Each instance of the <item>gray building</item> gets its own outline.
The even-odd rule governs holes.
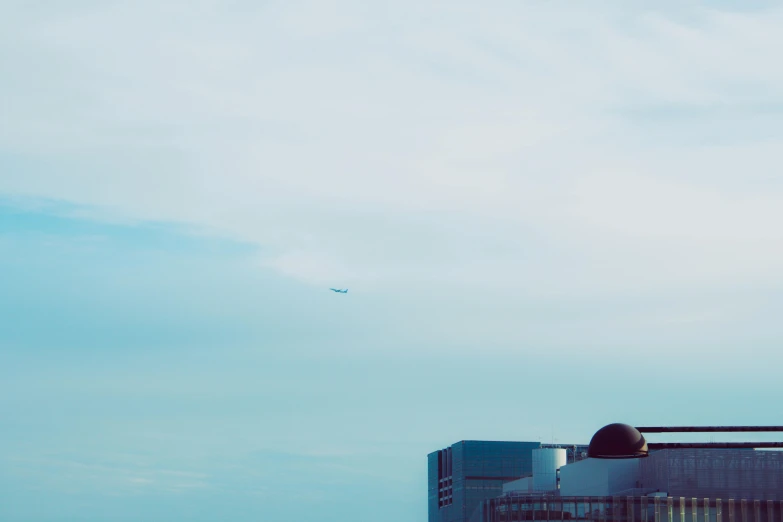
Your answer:
[[[651,452],[648,458],[611,460],[589,459],[560,469],[560,494],[564,496],[597,496],[649,494],[659,492],[673,497],[724,498],[755,500],[783,500],[783,452],[740,449],[665,449]]]
[[[588,458],[576,461],[566,459],[562,449],[532,448],[532,475],[506,482],[501,486],[502,494],[493,498],[485,496],[471,512],[462,511],[468,522],[566,521],[623,522],[777,522],[783,521],[783,450],[783,442],[743,442],[647,443],[642,433],[783,432],[783,426],[658,426],[636,428],[626,424],[614,423],[601,428],[593,437],[587,449]],[[430,522],[466,519],[439,519],[430,515]],[[451,497],[446,497],[443,506],[448,506]]]
[[[639,467],[638,479],[640,489],[664,491],[674,497],[698,497],[727,498],[754,500],[783,500],[783,452],[734,449],[666,449],[652,452],[648,458],[638,459]]]
[[[607,522],[780,522],[783,518],[783,452],[746,449],[722,449],[688,448],[651,451],[647,458],[629,459],[608,459],[592,458],[560,467],[558,488],[545,493],[533,492],[526,488],[509,488],[516,483],[507,483],[503,495],[482,502],[468,522],[564,521],[571,520]]]
[[[771,500],[767,501],[725,498],[676,497],[661,495],[588,497],[571,497],[548,495],[507,495],[499,498],[483,501],[472,518],[470,522],[562,522],[571,521],[594,522],[724,522],[779,522],[783,516],[783,502]]]
[[[429,522],[466,522],[481,501],[501,495],[503,484],[531,474],[532,470],[532,451],[542,445],[538,442],[460,441],[450,447],[428,454],[428,500]]]
[[[441,450],[428,454],[428,522],[467,522],[482,501],[500,496],[503,492],[503,485],[512,481],[531,476],[533,469],[533,451],[543,447],[555,447],[536,442],[461,441]],[[573,462],[580,459],[588,447],[582,445],[557,445],[567,450],[567,462]]]

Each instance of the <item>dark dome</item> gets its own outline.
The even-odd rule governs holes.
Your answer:
[[[625,424],[615,423],[606,426],[597,431],[591,440],[588,449],[588,457],[592,458],[611,459],[620,459],[648,457],[648,449],[646,441],[640,432],[633,427]]]

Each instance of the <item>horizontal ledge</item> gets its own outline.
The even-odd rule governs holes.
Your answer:
[[[712,442],[708,443],[648,443],[648,450],[675,449],[751,449],[774,448],[783,448],[783,442]]]
[[[709,432],[721,432],[725,433],[732,432],[783,432],[783,426],[703,426],[699,427],[695,426],[680,426],[676,427],[636,427],[636,430],[642,433],[677,433],[698,432],[702,433]]]

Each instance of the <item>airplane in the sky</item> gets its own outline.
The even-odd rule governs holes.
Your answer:
[[[348,291],[348,289],[342,289],[330,288],[330,290],[337,293],[341,293],[346,294]]]

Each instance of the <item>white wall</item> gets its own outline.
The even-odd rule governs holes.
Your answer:
[[[532,492],[532,477],[526,477],[521,479],[520,479],[503,484],[502,488],[503,494],[507,493],[511,491],[526,492]]]
[[[560,495],[565,496],[607,496],[619,491],[635,487],[636,483],[639,478],[639,459],[587,459],[562,467],[560,471]]]
[[[542,492],[553,491],[557,489],[557,470],[566,465],[567,460],[566,455],[566,450],[562,448],[542,448],[533,450],[532,455],[533,490],[537,492]]]
[[[636,487],[641,478],[640,459],[623,459],[621,460],[609,460],[613,464],[609,469],[609,489],[612,494]]]

